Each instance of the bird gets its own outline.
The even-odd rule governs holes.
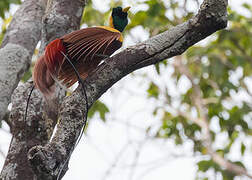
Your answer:
[[[36,88],[42,93],[46,100],[50,101],[53,96],[55,89],[55,82],[62,84],[68,88],[72,86],[76,81],[84,80],[95,70],[104,58],[110,56],[122,46],[123,40],[122,32],[123,32],[128,23],[128,11],[130,7],[123,8],[119,6],[112,9],[111,15],[109,19],[109,26],[100,26],[84,28],[65,35],[50,42],[46,47],[43,55],[39,57],[35,64],[32,75],[34,84],[28,96],[28,98],[24,117],[24,121],[26,121],[28,106],[32,91]],[[80,81],[86,101],[86,109],[88,112],[88,105],[86,92],[82,81]],[[58,174],[57,180],[60,178],[63,167],[70,157],[70,154]],[[76,147],[83,133],[86,123],[85,124],[75,146]],[[87,112],[85,116],[87,120]]]
[[[119,6],[112,9],[112,12],[110,17],[108,26],[100,26],[84,28],[65,35],[50,42],[46,47],[43,55],[39,57],[35,64],[32,76],[33,78],[34,86],[39,89],[46,99],[50,99],[55,90],[54,82],[59,82],[68,88],[78,81],[78,78],[74,69],[76,69],[82,80],[85,80],[98,66],[103,59],[111,55],[122,46],[123,40],[122,32],[123,32],[128,23],[128,11],[130,7],[123,8]]]
[[[55,90],[55,82],[58,82],[65,87],[71,87],[75,82],[79,81],[82,86],[83,93],[87,103],[87,97],[83,83],[78,80],[85,80],[98,66],[103,59],[111,55],[122,46],[123,40],[122,32],[123,32],[128,23],[128,11],[130,7],[123,8],[119,6],[112,9],[111,15],[109,18],[109,25],[107,26],[88,27],[72,32],[54,40],[47,45],[42,56],[39,57],[35,64],[32,75],[33,81],[33,85],[28,96],[24,117],[24,121],[26,121],[28,110],[28,106],[32,92],[36,87],[42,93],[49,105]],[[86,107],[87,111],[88,107]]]

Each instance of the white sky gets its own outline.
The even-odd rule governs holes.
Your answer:
[[[69,164],[69,170],[63,179],[68,180],[72,179],[77,180],[89,179],[94,180],[141,180],[152,180],[156,179],[161,180],[167,180],[167,178],[174,180],[191,180],[195,179],[195,175],[197,170],[195,164],[198,159],[193,157],[192,144],[189,140],[184,146],[176,147],[171,140],[162,141],[162,140],[153,141],[145,135],[144,129],[150,125],[157,126],[157,118],[153,117],[151,114],[154,101],[146,100],[145,96],[148,85],[148,81],[144,81],[140,78],[133,78],[133,76],[127,76],[117,84],[102,97],[102,101],[109,105],[111,114],[107,116],[108,122],[105,124],[96,116],[89,125],[87,137],[83,137],[73,154]],[[0,147],[6,155],[11,137],[11,135],[0,129]],[[170,83],[167,79],[171,76],[172,69],[165,70],[166,75],[159,80],[155,74],[153,67],[147,67],[144,71],[148,72],[155,81]],[[247,12],[240,6],[243,2],[252,3],[251,0],[230,0],[229,3],[232,7],[240,12],[247,14]],[[96,8],[104,10],[108,9],[109,0],[95,0],[94,3]],[[214,145],[219,147],[225,140],[225,134],[221,134],[218,138],[221,143]],[[146,39],[148,35],[141,33],[141,29],[135,32],[140,34],[140,40]],[[124,6],[131,5],[135,2],[132,0],[124,0]],[[248,153],[246,161],[248,165],[252,161],[252,157]],[[240,157],[237,153],[232,153],[232,159],[239,159]],[[4,158],[0,155],[0,170],[3,166]],[[132,6],[132,11],[137,11],[136,7]],[[233,152],[240,146],[234,146]],[[7,127],[4,123],[4,129],[8,131]],[[179,89],[171,89],[176,92]],[[136,162],[134,157],[138,157]],[[252,170],[251,163],[249,169]],[[132,42],[127,43],[132,45]],[[136,163],[139,166],[135,167]]]

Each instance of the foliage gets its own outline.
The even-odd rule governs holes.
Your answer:
[[[6,31],[6,29],[12,18],[12,17],[10,14],[7,18],[6,16],[6,12],[9,12],[11,4],[21,4],[21,0],[1,0],[0,3],[0,23],[2,18],[3,23],[2,21],[2,26],[0,30],[0,45],[1,43],[3,38]]]
[[[21,80],[22,82],[26,82],[28,80],[32,77],[32,72],[30,67],[29,70],[26,72],[25,73]]]
[[[8,17],[10,18],[3,19],[3,21],[0,33],[0,45],[2,41],[5,33],[6,33],[7,27],[11,21],[12,20],[12,16]]]
[[[194,46],[189,49],[182,58],[192,77],[200,88],[202,95],[202,100],[206,101],[208,124],[216,123],[216,126],[221,128],[217,131],[211,131],[212,139],[214,143],[218,133],[228,135],[227,139],[220,149],[215,151],[223,157],[227,158],[235,142],[241,141],[240,146],[240,153],[242,157],[247,148],[248,150],[250,145],[246,145],[240,137],[240,135],[245,135],[248,139],[251,134],[251,128],[248,123],[252,118],[250,113],[252,106],[251,102],[244,100],[238,104],[235,98],[241,92],[246,94],[247,98],[252,98],[252,95],[248,85],[245,82],[247,78],[251,78],[252,73],[251,62],[252,53],[251,49],[252,45],[251,30],[252,29],[251,18],[247,18],[229,9],[230,27],[217,33],[214,41],[205,46]],[[163,110],[164,114],[161,120],[163,123],[157,133],[157,138],[173,138],[176,144],[181,144],[190,139],[194,142],[194,152],[198,154],[205,155],[207,151],[202,140],[197,137],[200,131],[200,127],[189,119],[169,113],[163,108],[157,107]],[[219,167],[215,162],[211,160],[203,160],[198,162],[198,171],[205,172],[212,168],[216,172],[221,172],[222,178],[228,180],[233,179],[236,175]],[[181,101],[181,105],[188,107],[187,111],[191,113],[194,108],[198,109],[193,102],[194,94],[194,87],[190,87],[186,93],[180,95]],[[177,84],[181,77],[181,73],[176,66],[173,76]],[[157,95],[158,90],[149,95],[161,100],[160,96],[164,97],[161,93]],[[252,8],[247,3],[243,6],[251,12]],[[238,165],[244,167],[242,161],[232,162]],[[183,129],[179,128],[178,124],[182,125]],[[157,67],[157,73],[161,73]],[[152,89],[152,82],[149,89]],[[163,64],[158,66],[167,66]],[[236,75],[237,79],[233,80]],[[240,74],[237,74],[239,70]]]
[[[92,106],[89,111],[88,114],[88,118],[92,118],[93,117],[95,113],[99,113],[99,115],[101,119],[101,120],[105,122],[105,117],[106,113],[110,112],[109,111],[108,107],[103,103],[101,101],[97,100]]]
[[[216,152],[223,157],[227,158],[231,150],[238,138],[240,142],[240,153],[242,157],[250,147],[239,136],[244,134],[247,139],[252,134],[248,122],[251,118],[251,103],[244,100],[237,105],[235,98],[239,92],[245,92],[248,97],[252,98],[252,95],[247,84],[245,83],[245,79],[250,77],[252,72],[252,49],[252,26],[251,19],[241,15],[229,9],[229,15],[230,27],[215,34],[215,39],[206,45],[202,46],[192,46],[181,58],[184,65],[189,72],[194,83],[199,87],[203,102],[207,110],[207,116],[208,124],[215,124],[218,130],[210,129],[212,143],[216,143],[216,137],[220,134],[226,134],[228,138],[221,148],[215,149]],[[208,179],[207,172],[212,169],[217,173],[221,173],[223,179],[228,180],[234,179],[236,175],[230,172],[225,170],[217,164],[208,156],[209,160],[205,160],[208,151],[204,145],[204,141],[199,137],[202,129],[198,124],[179,113],[179,108],[177,113],[168,111],[165,107],[172,106],[173,96],[165,87],[166,91],[161,91],[163,85],[151,81],[147,90],[147,97],[156,100],[158,105],[154,110],[153,115],[157,115],[162,112],[160,117],[161,125],[156,133],[155,138],[173,139],[175,144],[179,145],[183,144],[187,141],[191,141],[195,144],[193,149],[196,155],[203,157],[197,162],[199,172],[206,174],[196,177],[199,179]],[[190,12],[176,0],[166,2],[159,0],[146,0],[148,1],[134,2],[138,5],[144,5],[148,7],[144,10],[139,11],[134,14],[130,13],[129,16],[131,22],[127,27],[127,35],[135,27],[140,25],[152,36],[164,31],[191,18],[194,12]],[[199,116],[197,107],[193,100],[195,97],[195,89],[192,85],[185,93],[180,93],[180,106],[186,107],[186,113],[191,113],[196,111],[196,115]],[[84,17],[85,23],[89,25],[96,25],[106,21],[110,12],[108,11],[104,14],[92,8],[92,4],[89,4]],[[100,105],[98,104],[93,106],[89,114],[90,118],[96,110],[99,112],[101,117],[105,121],[104,113],[109,111],[104,104]],[[162,76],[163,72],[160,70],[174,65],[169,61],[164,61],[154,66],[158,75]],[[187,75],[181,72],[178,67],[174,66],[173,78],[175,81],[175,86],[177,86],[182,77]],[[252,8],[247,4],[243,4],[244,8],[252,13]],[[242,162],[238,161],[233,163],[244,166]],[[238,76],[240,77],[234,81],[233,78]],[[164,105],[159,107],[161,101]],[[233,75],[238,73],[239,71],[241,75]],[[100,110],[96,109],[100,106]]]
[[[101,11],[96,10],[92,7],[92,3],[90,1],[86,6],[84,11],[83,16],[81,23],[81,24],[85,24],[84,23],[90,27],[91,26],[95,26],[102,25],[100,26],[104,25],[104,22],[106,22],[109,16],[109,13],[111,12],[107,11],[106,13],[99,12]]]
[[[214,124],[217,129],[210,129],[212,143],[217,142],[217,137],[221,134],[227,136],[226,141],[219,147],[214,150],[221,156],[227,159],[235,143],[240,146],[240,154],[243,158],[247,151],[251,151],[251,146],[244,141],[252,136],[251,125],[251,111],[252,103],[244,99],[238,103],[235,97],[240,93],[245,93],[247,98],[252,98],[251,90],[246,80],[251,79],[252,71],[251,64],[252,66],[252,6],[245,4],[242,6],[250,13],[250,17],[246,17],[237,13],[229,9],[229,28],[216,33],[213,40],[206,45],[192,47],[181,57],[183,64],[189,72],[194,83],[199,87],[202,99],[207,110],[207,120],[208,124]],[[159,117],[160,122],[160,127],[155,132],[154,138],[173,139],[176,145],[181,145],[188,141],[194,142],[193,150],[195,155],[200,157],[197,163],[198,169],[198,179],[208,179],[207,172],[211,170],[222,175],[222,179],[227,180],[233,179],[236,175],[225,170],[213,161],[210,157],[204,144],[204,140],[201,136],[201,127],[193,121],[179,112],[182,111],[199,117],[199,110],[193,101],[195,97],[195,89],[192,85],[187,91],[179,94],[180,107],[187,107],[182,110],[178,108],[176,112],[167,110],[167,105],[173,108],[173,93],[168,91],[166,85],[160,84],[151,81],[147,90],[147,98],[159,102],[157,107],[154,108],[153,115]],[[153,36],[166,30],[191,18],[194,13],[186,10],[184,6],[180,4],[178,0],[165,1],[159,0],[145,0],[147,1],[133,2],[137,5],[143,5],[148,8],[134,13],[129,13],[130,23],[127,27],[125,34],[129,34],[134,27],[138,26],[142,26],[149,35]],[[94,8],[90,0],[83,15],[82,25],[94,26],[106,24],[111,11],[101,12]],[[173,76],[174,84],[177,87],[182,78],[187,75],[180,71],[178,67],[172,63],[178,59],[172,61],[168,60],[155,65],[155,68],[158,76],[163,76],[163,69],[173,66],[174,70]],[[20,0],[1,0],[0,5],[0,16],[4,19],[0,39],[1,41],[5,32],[10,19],[5,17],[4,12],[9,10],[10,3],[20,3]],[[106,115],[109,111],[108,107],[100,101],[97,101],[89,111],[88,118],[92,118],[95,114],[99,114],[102,121],[106,122]],[[121,5],[120,1],[111,1],[111,7]],[[26,81],[31,75],[30,71],[21,80]],[[244,166],[242,161],[237,161],[232,162],[240,166]],[[165,86],[165,91],[162,90],[162,86]],[[145,131],[148,133],[151,127]],[[191,81],[189,77],[186,81]],[[196,2],[195,0],[189,2]],[[239,138],[242,136],[246,138]]]
[[[0,3],[0,17],[3,19],[5,19],[5,12],[9,11],[11,3],[12,4],[20,4],[21,2],[21,0],[1,0]]]

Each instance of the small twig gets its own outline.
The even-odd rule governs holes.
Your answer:
[[[107,179],[107,178],[111,173],[114,168],[115,168],[117,163],[122,156],[122,154],[126,151],[128,146],[129,146],[130,143],[126,143],[117,154],[110,166],[105,173],[103,178],[102,178],[103,180]]]
[[[238,175],[245,175],[251,178],[252,178],[252,176],[247,172],[245,168],[242,167],[230,162],[215,152],[212,147],[212,140],[210,131],[206,109],[200,88],[198,84],[194,83],[192,74],[191,74],[186,66],[181,62],[182,58],[181,56],[177,56],[174,65],[180,72],[182,74],[186,75],[191,82],[192,83],[193,95],[192,101],[195,105],[198,110],[198,113],[199,117],[197,118],[191,117],[190,113],[186,113],[180,112],[180,114],[194,122],[201,127],[202,137],[202,141],[205,145],[209,154],[215,163],[216,163],[230,172],[232,172]]]
[[[131,171],[129,177],[130,180],[133,180],[133,178],[135,171],[137,165],[139,160],[141,151],[144,145],[147,141],[145,140],[141,142],[138,144],[138,147],[135,153],[135,157],[133,162],[132,164]]]
[[[187,6],[186,8],[187,4],[187,0],[184,0],[184,2],[183,7],[185,12],[187,12]]]
[[[197,4],[197,7],[201,7],[200,6],[199,0],[195,0]]]

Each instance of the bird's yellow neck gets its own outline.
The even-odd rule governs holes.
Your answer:
[[[121,33],[121,32],[114,28],[113,24],[113,20],[112,16],[110,16],[109,21],[109,26],[97,26],[99,27],[107,30],[113,32],[117,32],[121,34],[120,39],[117,39],[121,42],[123,42],[123,37]]]
[[[110,15],[109,22],[109,27],[114,28],[113,21],[112,15],[111,17]]]
[[[119,39],[117,39],[121,42],[123,42],[123,37],[120,31],[118,31],[118,30],[108,26],[99,26],[97,27],[102,28],[112,32],[116,32],[121,34]]]

